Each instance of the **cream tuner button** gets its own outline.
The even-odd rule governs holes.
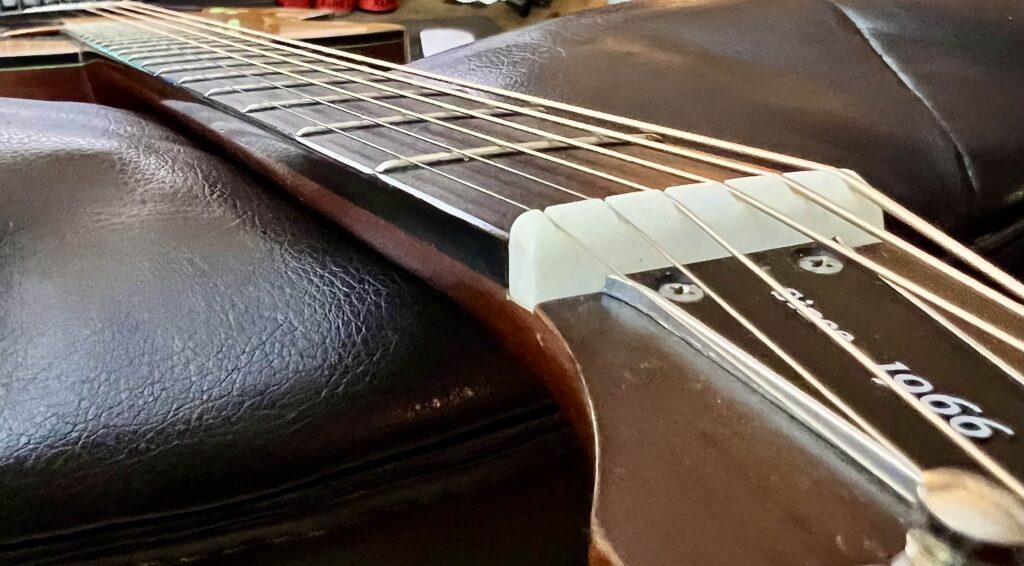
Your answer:
[[[982,566],[1010,564],[1024,564],[1024,501],[988,479],[972,472],[949,468],[926,470],[922,475],[917,494],[925,522],[908,533],[906,550],[892,564],[901,566]]]

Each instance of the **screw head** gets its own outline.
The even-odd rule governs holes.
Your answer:
[[[676,303],[692,303],[702,300],[705,294],[703,290],[697,285],[685,283],[667,283],[660,286],[659,293],[664,297]]]
[[[841,272],[844,266],[841,260],[830,255],[817,253],[799,257],[798,262],[799,267],[805,270],[816,274],[827,275],[831,275]]]

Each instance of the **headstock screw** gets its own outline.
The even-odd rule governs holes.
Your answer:
[[[841,272],[844,266],[841,260],[830,255],[819,253],[813,253],[799,258],[797,262],[800,267],[805,270],[816,274],[827,275],[831,275]]]
[[[704,298],[705,293],[699,286],[688,283],[667,283],[660,286],[659,293],[664,297],[676,303],[693,303],[699,301]]]

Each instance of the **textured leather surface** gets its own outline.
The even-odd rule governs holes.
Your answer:
[[[166,518],[211,516],[227,523],[282,513],[306,487],[326,501],[320,478],[331,477],[333,491],[352,492],[402,475],[403,460],[428,461],[417,470],[444,468],[447,451],[464,459],[508,430],[554,413],[540,387],[470,320],[439,295],[321,220],[166,129],[128,112],[84,104],[0,99],[0,494],[0,559],[99,536],[117,541],[142,540],[147,523],[157,534],[172,530]],[[290,494],[285,504],[272,499],[280,490]],[[387,473],[372,471],[386,461]],[[245,507],[254,498],[262,507]]]
[[[1024,2],[1005,0],[981,3],[946,0],[879,2],[868,0],[671,0],[643,0],[600,10],[586,11],[485,40],[415,63],[418,67],[788,153],[853,169],[929,218],[969,239],[1007,228],[1021,215],[1018,205],[1024,196],[1024,114],[1018,110],[1024,91]]]

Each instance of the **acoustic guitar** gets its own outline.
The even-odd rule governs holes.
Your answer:
[[[594,475],[590,557],[593,564],[661,565],[721,547],[759,563],[952,565],[1015,563],[1024,557],[1024,284],[927,222],[850,170],[578,106],[438,75],[365,55],[310,44],[219,19],[128,1],[20,6],[18,12],[57,19],[77,58],[72,66],[31,71],[87,83],[119,106],[145,107],[220,145],[227,152],[462,303],[542,377],[587,447]]]

